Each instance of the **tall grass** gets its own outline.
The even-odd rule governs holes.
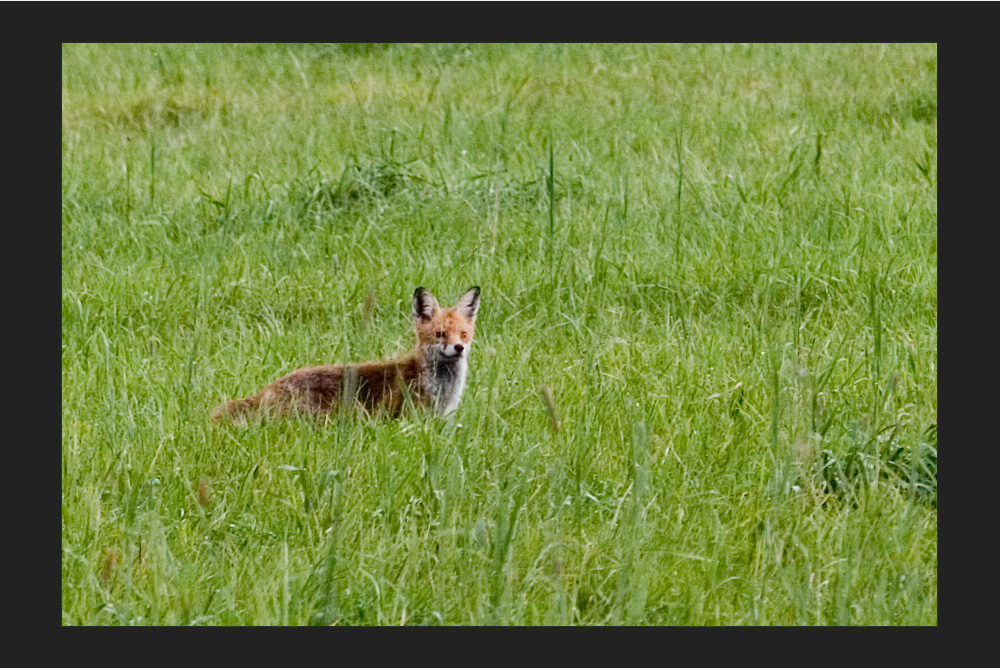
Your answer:
[[[64,624],[937,624],[936,46],[920,45],[67,45],[63,47],[62,450],[62,610]],[[300,366],[383,357],[410,346],[409,298],[418,284],[449,302],[474,283],[484,288],[466,395],[450,421],[413,415],[396,422],[349,415],[323,426],[296,420],[220,428],[207,422],[210,408]]]

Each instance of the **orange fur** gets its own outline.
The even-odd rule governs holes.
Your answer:
[[[472,341],[479,301],[479,288],[473,286],[452,308],[441,308],[431,294],[421,287],[414,293],[413,312],[416,343],[414,350],[389,360],[348,364],[324,365],[296,370],[267,385],[254,395],[225,402],[214,409],[210,417],[216,422],[226,419],[243,422],[249,415],[269,412],[284,415],[300,412],[323,417],[342,405],[345,396],[370,413],[383,412],[391,416],[399,416],[408,396],[417,407],[428,408],[444,415],[454,410],[463,392],[469,351]]]

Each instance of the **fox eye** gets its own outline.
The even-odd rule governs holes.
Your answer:
[[[462,331],[461,333],[461,337],[463,340],[467,339],[467,335],[468,335],[466,331]]]
[[[444,339],[445,335],[444,331],[437,331],[436,333],[436,337],[440,339]]]

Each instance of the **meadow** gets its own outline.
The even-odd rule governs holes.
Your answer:
[[[937,625],[937,49],[935,45],[69,45],[62,50],[62,621],[64,625],[480,625]],[[466,393],[454,417],[342,417],[325,425],[297,419],[219,426],[207,418],[218,401],[247,394],[299,366],[387,357],[412,346],[411,295],[422,284],[448,305],[472,284],[483,289]]]

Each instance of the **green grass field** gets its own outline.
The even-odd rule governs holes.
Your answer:
[[[937,48],[930,45],[354,45],[65,45],[62,72],[62,618],[63,624],[448,624],[852,625],[937,624]],[[447,304],[474,283],[483,289],[467,391],[454,417],[345,418],[323,427],[302,419],[217,427],[207,420],[211,408],[301,366],[385,357],[412,346],[411,292],[422,284]],[[561,427],[557,432],[542,393],[549,387]]]

